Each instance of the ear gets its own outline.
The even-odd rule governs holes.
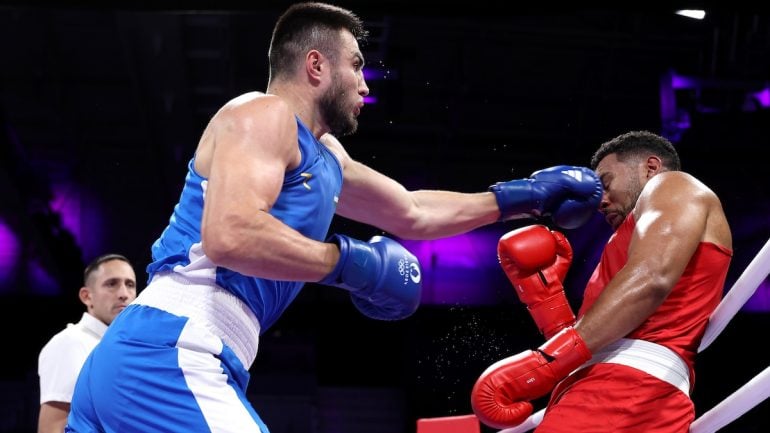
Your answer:
[[[645,162],[646,164],[646,174],[648,179],[662,171],[663,164],[661,159],[658,156],[652,155],[648,156]]]
[[[311,50],[306,54],[305,67],[306,73],[311,83],[318,84],[322,78],[324,70],[326,67],[325,57],[317,50]]]
[[[80,301],[88,307],[90,306],[91,300],[91,293],[89,289],[84,286],[80,288],[79,293],[79,297]]]

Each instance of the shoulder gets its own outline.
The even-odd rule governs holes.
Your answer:
[[[81,338],[79,338],[80,331],[78,329],[77,325],[69,323],[67,327],[61,330],[50,338],[46,343],[41,350],[41,356],[46,353],[67,351],[74,347],[76,347],[80,345]]]
[[[691,215],[696,215],[692,212],[699,212],[708,213],[708,210],[720,205],[719,199],[711,189],[693,175],[680,171],[671,171],[657,174],[651,178],[643,188],[634,209],[637,217],[648,211],[655,212],[667,211],[685,212]]]
[[[706,185],[701,181],[692,175],[682,171],[669,171],[658,174],[651,178],[643,190],[643,194],[651,195],[662,198],[673,198],[689,200],[696,199],[716,199],[715,193]]]
[[[295,123],[295,114],[287,102],[281,97],[274,95],[270,95],[255,91],[242,94],[228,101],[215,115],[213,121],[220,124],[229,124],[244,127],[257,126],[261,128],[273,125],[284,125],[288,122]]]
[[[265,152],[242,153],[257,146],[265,150],[268,154],[282,157],[287,166],[295,166],[301,157],[297,143],[298,132],[297,119],[293,110],[286,100],[276,95],[267,95],[260,92],[251,92],[239,96],[227,102],[213,117],[199,143],[198,153],[201,157],[196,163],[196,170],[204,176],[209,174],[209,161],[214,161],[214,148],[230,150],[215,153],[221,155],[234,155],[236,159],[248,155],[255,157]]]
[[[271,107],[275,109],[282,109],[288,112],[291,112],[288,103],[282,98],[276,95],[255,91],[242,94],[228,101],[223,107],[229,109],[250,109],[260,107]]]
[[[324,145],[336,156],[344,170],[344,168],[352,163],[352,159],[344,148],[344,147],[336,137],[329,133],[327,133],[320,137],[319,141]]]

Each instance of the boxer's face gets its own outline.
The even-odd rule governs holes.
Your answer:
[[[604,190],[599,210],[605,215],[605,220],[616,230],[634,207],[644,184],[640,168],[641,164],[637,158],[630,158],[623,162],[619,161],[616,154],[610,154],[600,161],[595,171],[602,181]]]
[[[364,104],[362,98],[370,93],[363,76],[364,59],[357,42],[350,32],[342,31],[340,36],[341,44],[331,75],[331,82],[319,101],[321,113],[331,133],[336,136],[350,135],[356,131],[358,125],[357,118]]]

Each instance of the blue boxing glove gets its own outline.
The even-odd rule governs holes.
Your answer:
[[[529,178],[496,183],[488,189],[495,194],[501,213],[500,221],[531,217],[550,217],[557,226],[566,229],[576,228],[587,222],[598,209],[603,193],[603,186],[597,175],[588,168],[576,166],[559,165],[534,172]]]
[[[371,318],[381,320],[397,320],[405,318],[414,313],[420,304],[421,296],[421,272],[419,263],[415,256],[394,240],[381,236],[374,236],[367,243],[342,235],[337,234],[330,237],[328,241],[339,245],[340,258],[331,273],[318,283],[342,288],[351,292],[351,299],[359,311]]]

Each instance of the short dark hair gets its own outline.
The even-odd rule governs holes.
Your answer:
[[[368,36],[368,31],[364,28],[363,21],[351,11],[337,6],[318,2],[302,2],[291,5],[279,18],[273,30],[268,56],[270,67],[270,79],[291,73],[301,57],[310,49],[317,49],[336,61],[337,45],[339,40],[338,31],[344,29],[349,30],[356,40],[363,42]]]
[[[661,158],[664,168],[675,171],[681,169],[681,164],[679,156],[673,144],[667,139],[661,136],[648,131],[641,130],[639,131],[631,131],[620,135],[602,144],[596,152],[592,156],[590,165],[592,169],[596,169],[599,162],[607,156],[615,153],[620,161],[626,161],[629,157],[642,156],[643,153],[650,152]]]
[[[118,260],[123,261],[128,264],[132,265],[130,261],[124,256],[119,254],[111,253],[107,253],[99,256],[92,260],[86,267],[84,271],[84,277],[83,281],[84,285],[88,285],[88,279],[99,267],[103,263],[114,260]]]

